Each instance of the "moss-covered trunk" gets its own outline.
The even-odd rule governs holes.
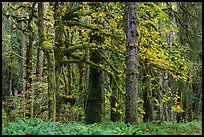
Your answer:
[[[97,123],[101,123],[104,119],[105,105],[104,86],[104,80],[105,74],[103,70],[94,66],[90,66],[89,80],[87,98],[85,112],[85,122],[88,124]],[[104,65],[104,61],[102,57],[100,56],[99,51],[102,55],[103,54],[103,50],[101,49],[98,49],[90,51],[90,61],[91,61],[96,64],[98,64],[103,66]],[[96,31],[94,30],[93,30],[89,33],[90,39],[90,43],[94,43],[98,45],[101,45],[104,41],[104,37]],[[95,1],[91,7],[93,10],[98,11],[101,4],[96,2]],[[97,24],[102,24],[100,20],[96,19],[93,22]]]
[[[63,36],[62,34],[64,30],[63,22],[61,16],[62,18],[61,9],[58,7],[60,7],[62,3],[55,2],[54,9],[55,28],[55,46],[59,49],[61,48],[63,44],[62,41]],[[59,90],[60,85],[60,81],[59,79],[61,71],[61,66],[57,61],[55,65],[56,69],[55,67],[56,81],[56,92],[54,96],[54,105],[56,113],[56,120],[59,120],[60,116],[61,101],[60,100],[60,88]],[[62,56],[60,52],[55,52],[55,60],[59,60],[63,57]]]
[[[54,100],[56,105],[56,120],[59,120],[60,116],[61,101],[60,94],[60,90],[59,85],[60,87],[60,81],[59,77],[61,72],[61,66],[59,66],[55,68],[57,70],[55,71],[56,77],[56,92],[55,97],[56,95],[56,100]]]
[[[138,107],[137,100],[138,92],[138,88],[137,83],[138,85],[136,73],[137,71],[137,65],[138,59],[137,55],[138,55],[137,47],[138,37],[136,19],[136,9],[135,2],[128,2],[126,3],[127,7],[125,12],[126,14],[126,39],[127,43],[126,48],[126,62],[125,60],[126,66],[126,87],[125,106],[125,123],[138,123]]]
[[[101,123],[103,120],[104,116],[104,107],[103,109],[104,103],[104,72],[100,69],[93,66],[90,66],[89,84],[88,91],[87,102],[85,116],[85,121],[87,124],[96,123]],[[90,60],[95,63],[99,64],[103,64],[102,58],[98,55],[97,51],[92,51],[90,56]]]
[[[34,35],[33,37],[31,33],[29,36],[29,42],[27,46],[26,55],[26,82],[27,80],[26,87],[26,91],[28,91],[31,87],[32,77],[31,79],[32,69],[32,59],[33,49],[33,45]]]
[[[181,81],[178,81],[178,86],[177,84],[178,88],[178,96],[181,98],[178,98],[178,102],[179,106],[183,109],[183,102],[182,104],[183,98],[183,93],[184,87],[183,88],[184,84],[184,83],[181,79]],[[182,113],[183,112],[178,112],[176,116],[177,122],[181,122],[183,120]]]
[[[68,71],[67,73],[68,83],[68,91],[67,89],[68,93],[66,94],[71,95],[72,87],[72,68],[70,62],[68,65],[67,63],[67,67]]]
[[[43,73],[44,57],[44,53],[42,49],[41,50],[42,42],[45,41],[46,37],[44,21],[45,12],[44,11],[44,4],[43,2],[39,2],[38,5],[38,23],[37,21],[38,28],[39,40],[39,44],[37,46],[37,57],[36,70],[36,74],[38,82],[43,82]],[[42,109],[42,103],[38,101],[35,101],[33,105],[33,109],[35,110],[34,113],[34,115],[37,115]],[[37,99],[38,96],[41,91],[40,92],[40,88],[37,88],[36,90],[35,88],[34,95],[38,95],[34,97],[34,100]]]
[[[79,74],[80,72],[79,77],[79,93],[80,91],[79,95],[80,93],[79,98],[79,106],[84,109],[85,109],[85,102],[86,92],[85,88],[86,90],[86,86],[88,83],[86,79],[87,75],[86,71],[87,73],[87,64],[86,64],[82,62],[83,63],[81,63],[78,65],[79,69]],[[89,59],[88,58],[87,50],[82,51],[85,53],[84,58],[83,56],[84,60],[85,60]],[[84,35],[83,37],[82,32],[80,29],[79,33],[79,37],[80,39],[84,39]],[[81,44],[84,45],[84,43],[82,40]]]
[[[151,121],[153,120],[153,116],[152,101],[151,102],[152,94],[151,83],[151,79],[150,75],[149,75],[145,77],[145,82],[147,83],[146,90],[145,92],[144,90],[143,98],[144,102],[143,106],[145,114],[144,113],[143,121],[146,122]]]
[[[193,83],[192,74],[188,74],[190,75],[188,85],[189,92],[190,94],[189,98],[188,113],[188,121],[192,121],[193,119],[193,108],[192,110],[193,106],[193,94],[194,96],[192,84]]]
[[[44,19],[44,6],[43,2],[39,2],[38,5],[38,25],[39,41],[39,48],[44,40],[45,41],[46,36],[45,32]],[[38,77],[39,82],[40,81],[42,81],[43,77],[42,79],[43,71],[43,54],[44,54],[42,49],[38,48],[37,58],[36,73]]]
[[[48,75],[48,118],[53,120],[54,122],[55,120],[56,111],[55,108],[54,103],[55,97],[54,99],[56,92],[56,85],[55,68],[55,57],[54,53],[51,42],[45,41],[42,43],[42,47],[45,53],[47,60],[48,67],[47,69],[48,73],[47,77]]]
[[[79,74],[80,72],[79,76],[80,74],[79,79],[79,93],[80,91],[79,95],[80,93],[79,98],[79,106],[82,108],[84,108],[84,104],[85,94],[85,63],[81,63],[80,65],[79,63]]]

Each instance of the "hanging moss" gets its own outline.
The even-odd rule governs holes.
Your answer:
[[[53,49],[53,47],[51,43],[47,41],[44,41],[42,44],[42,50],[46,51],[45,52]]]

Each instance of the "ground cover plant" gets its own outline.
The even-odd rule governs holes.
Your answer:
[[[202,122],[200,121],[195,120],[190,122],[185,123],[165,122],[161,124],[154,123],[150,122],[144,123],[143,122],[136,125],[126,124],[122,122],[115,122],[107,121],[103,123],[99,124],[89,124],[87,125],[83,123],[67,123],[55,122],[47,121],[47,122],[40,119],[35,118],[31,118],[27,121],[23,121],[23,120],[19,118],[15,122],[4,124],[2,126],[2,134],[5,135],[201,135],[202,133]]]

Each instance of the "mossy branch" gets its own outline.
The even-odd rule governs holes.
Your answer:
[[[109,70],[100,65],[97,64],[91,61],[86,61],[84,62],[92,65],[96,67],[101,69],[106,72],[112,77],[114,82],[119,90],[120,94],[123,95],[124,95],[124,92],[120,87],[113,73],[114,72],[112,72]]]
[[[72,19],[74,20],[66,23],[68,24],[65,25],[70,26],[76,26],[74,25],[81,27],[82,27],[96,31],[97,31],[104,35],[108,37],[117,38],[119,39],[123,37],[118,36],[120,35],[115,35],[112,33],[105,30],[105,29],[98,26],[92,26],[85,23],[76,19]]]
[[[112,48],[105,45],[98,45],[91,43],[93,44],[77,44],[67,43],[67,44],[66,46],[70,48],[65,49],[61,49],[55,48],[54,50],[57,52],[59,52],[63,54],[69,54],[67,55],[72,54],[70,53],[77,50],[90,49],[97,49],[95,48],[100,49],[107,50],[116,55],[119,57],[124,58],[124,55],[120,54],[119,53],[115,51],[116,50]]]
[[[53,47],[51,43],[47,41],[43,41],[42,46],[42,50],[44,50],[46,52],[53,49]]]
[[[97,50],[98,53],[108,64],[117,74],[120,74],[120,71],[113,66],[107,59],[107,58],[98,51]]]
[[[84,60],[76,59],[61,59],[63,60],[59,60],[58,63],[60,64],[73,63],[78,63],[83,61]]]
[[[72,96],[69,95],[69,96],[61,94],[60,95],[61,102],[62,101],[66,103],[70,103],[71,107],[72,106],[74,105],[76,101],[76,97]]]
[[[114,73],[104,67],[102,66],[104,65],[100,65],[95,63],[94,62],[85,60],[79,57],[77,58],[79,59],[70,59],[68,60],[66,59],[58,61],[63,64],[68,63],[78,63],[83,62],[89,64],[98,68],[101,69],[107,73],[112,77],[115,84],[119,90],[120,94],[123,95],[124,95],[124,92],[119,85],[116,79],[114,74],[112,74]]]

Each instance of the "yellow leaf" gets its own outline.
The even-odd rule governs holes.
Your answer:
[[[115,105],[116,109],[117,108],[119,104],[117,102]]]
[[[96,17],[96,13],[92,13],[91,15],[92,17]]]
[[[112,108],[113,111],[116,112],[116,108]]]
[[[99,16],[104,17],[107,15],[103,12],[101,12],[100,11]]]

